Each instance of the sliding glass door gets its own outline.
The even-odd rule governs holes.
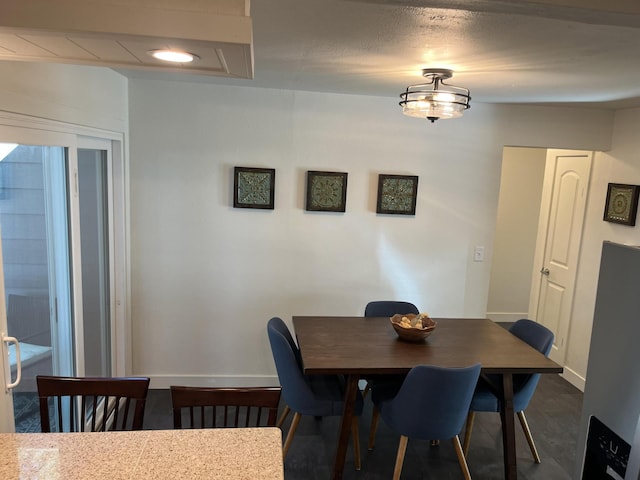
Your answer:
[[[41,374],[69,375],[74,373],[72,298],[69,257],[70,253],[67,183],[67,148],[56,146],[8,144],[0,144],[5,153],[0,162],[1,191],[0,196],[0,224],[2,228],[3,262],[7,326],[8,335],[18,339],[23,380],[15,388],[13,398],[16,425],[19,431],[33,431],[39,428],[38,418],[33,413],[36,397],[35,376]],[[12,374],[17,374],[16,345],[9,345],[9,356]]]
[[[110,255],[108,192],[108,150],[92,149],[78,149],[78,191],[79,199],[82,281],[82,290],[84,358],[84,375],[89,376],[112,376],[111,344],[112,330],[111,314]]]
[[[112,376],[116,370],[114,359],[116,315],[114,235],[112,140],[85,138],[75,135],[43,135],[41,145],[23,141],[7,142],[0,126],[0,227],[3,250],[4,296],[6,303],[6,328],[0,320],[0,332],[19,341],[19,352],[14,343],[3,344],[8,355],[10,376],[14,380],[18,372],[18,352],[20,357],[22,380],[12,391],[12,396],[6,401],[13,402],[15,430],[19,432],[40,431],[35,378],[39,374],[94,376]]]

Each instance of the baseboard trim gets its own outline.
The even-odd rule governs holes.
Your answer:
[[[576,372],[569,368],[565,366],[563,372],[561,376],[570,383],[584,393],[586,379]]]
[[[279,386],[278,376],[241,376],[229,376],[191,375],[151,375],[137,374],[140,376],[148,376],[150,379],[150,389],[167,389],[172,385],[176,385],[200,387],[246,387]]]

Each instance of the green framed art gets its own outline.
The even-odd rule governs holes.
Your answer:
[[[604,214],[603,220],[610,222],[631,226],[635,226],[640,190],[640,186],[636,185],[609,183],[608,186]]]
[[[266,168],[234,167],[234,184],[233,207],[238,208],[269,209],[274,209],[275,169]]]
[[[379,174],[376,214],[387,214],[415,215],[417,198],[418,176],[398,175],[391,175]]]
[[[347,173],[340,172],[307,171],[306,200],[306,211],[346,212]]]

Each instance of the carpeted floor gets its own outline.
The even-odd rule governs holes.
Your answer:
[[[39,405],[37,393],[33,392],[14,392],[13,396],[14,410],[16,432],[23,433],[29,433],[40,432],[40,424]]]

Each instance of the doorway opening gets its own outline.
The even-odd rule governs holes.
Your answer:
[[[504,147],[503,160],[493,259],[487,308],[488,316],[498,321],[511,322],[521,318],[530,318],[543,324],[553,331],[556,338],[551,354],[553,360],[564,366],[572,312],[574,287],[580,248],[593,152],[515,147]]]

